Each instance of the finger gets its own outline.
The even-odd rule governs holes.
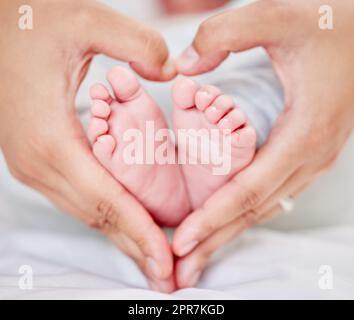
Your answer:
[[[58,190],[54,190],[48,187],[37,182],[32,182],[34,183],[29,184],[30,186],[38,191],[47,197],[56,207],[60,209],[64,212],[70,213],[77,218],[81,220],[85,219],[85,212],[83,212],[71,202],[62,195],[61,194]]]
[[[203,73],[211,70],[218,66],[228,55],[229,52],[237,52],[260,46],[267,47],[277,42],[285,32],[282,6],[277,4],[270,5],[268,1],[260,1],[239,9],[231,10],[208,19],[201,24],[191,46],[185,50],[176,62],[178,71],[183,74],[188,75],[193,75]]]
[[[97,170],[97,174],[92,174],[86,179],[86,171],[79,171],[76,175],[71,178],[76,185],[76,189],[81,193],[84,199],[92,199],[87,205],[87,210],[91,210],[91,220],[90,225],[104,233],[111,239],[116,239],[114,235],[119,234],[119,238],[125,235],[124,244],[120,246],[138,262],[142,269],[150,278],[157,279],[164,279],[168,277],[172,274],[173,264],[172,258],[167,240],[163,232],[154,222],[150,216],[140,204],[114,180],[106,174],[103,176]],[[94,163],[91,167],[88,162],[87,167],[92,171],[96,169]],[[146,233],[142,230],[150,230]],[[77,170],[80,164],[77,163]],[[80,181],[77,185],[76,181]]]
[[[57,123],[55,134],[47,135],[42,143],[46,148],[41,147],[38,151],[40,155],[44,154],[49,159],[48,163],[50,167],[47,171],[47,176],[44,176],[43,172],[39,172],[39,180],[46,181],[48,187],[58,193],[72,205],[70,212],[92,227],[97,229],[108,236],[119,233],[134,241],[138,249],[133,251],[132,246],[123,247],[127,242],[120,242],[120,248],[137,261],[149,278],[166,279],[171,276],[173,268],[173,257],[167,239],[163,232],[154,222],[150,216],[134,197],[127,192],[97,161],[93,155],[85,133],[77,118],[73,114],[72,121],[67,122],[63,121]],[[142,253],[143,258],[137,253],[139,249]],[[27,168],[27,171],[32,171],[32,168]],[[152,232],[142,232],[147,229]],[[40,169],[38,164],[33,165]],[[53,179],[55,173],[57,179]]]
[[[118,247],[135,261],[146,275],[152,279],[164,279],[170,277],[173,268],[172,257],[167,239],[162,231],[153,221],[150,216],[128,192],[117,182],[110,177],[102,167],[96,165],[95,160],[91,154],[87,154],[82,150],[82,146],[76,146],[72,148],[78,153],[71,151],[72,157],[70,161],[66,160],[64,175],[55,173],[59,172],[58,168],[47,170],[46,186],[31,177],[25,182],[45,195],[61,209],[71,214],[85,223],[105,234]],[[57,147],[58,156],[68,159],[65,155],[66,150],[61,154],[60,146]],[[84,170],[90,167],[97,171],[96,175]],[[73,168],[79,168],[80,161],[76,162],[81,156],[82,166],[78,171]],[[108,185],[112,191],[109,195],[105,190]],[[140,232],[147,228],[151,233]],[[89,183],[92,187],[85,187],[85,183]],[[64,162],[59,160],[60,164]]]
[[[174,275],[171,275],[168,279],[160,281],[149,281],[149,285],[151,289],[157,291],[167,293],[171,293],[176,290],[176,286],[175,282]]]
[[[328,161],[321,161],[321,164],[317,163],[309,165],[305,165],[300,168],[281,186],[259,207],[254,209],[254,211],[259,212],[265,212],[278,205],[279,201],[284,198],[289,197],[295,198],[301,194],[319,177],[326,171],[330,169],[336,161],[339,153],[336,153],[335,156],[331,156]]]
[[[172,275],[165,279],[161,280],[156,277],[153,271],[155,267],[149,257],[145,257],[143,252],[140,249],[134,240],[130,238],[121,232],[116,232],[108,234],[108,238],[119,248],[136,262],[139,267],[146,275],[150,277],[149,284],[152,289],[161,292],[169,293],[175,291],[175,283]],[[54,191],[32,180],[31,186],[43,194],[59,208],[65,212],[69,212],[78,218],[85,220],[85,212],[83,212],[58,193],[58,191]]]
[[[55,171],[60,172],[66,182],[66,185],[55,185],[51,187],[59,190],[78,210],[72,213],[76,215],[80,212],[86,215],[80,217],[85,223],[107,235],[113,242],[136,261],[147,276],[152,279],[166,279],[171,276],[173,268],[173,259],[168,242],[164,233],[154,222],[150,216],[134,197],[130,194],[98,164],[91,151],[89,145],[73,139],[62,139],[56,142],[56,154],[51,165],[55,166]],[[70,136],[71,130],[67,127],[66,134]]]
[[[175,287],[174,281],[171,275],[166,279],[159,279],[155,269],[159,267],[155,265],[153,258],[145,256],[143,251],[139,246],[143,246],[144,242],[148,242],[144,238],[134,239],[124,233],[119,231],[117,232],[108,232],[107,237],[126,254],[132,258],[146,275],[150,278],[149,282],[151,287],[155,290],[168,293],[173,291]],[[27,181],[31,186],[48,197],[56,206],[64,211],[70,213],[81,220],[86,222],[95,228],[97,228],[96,224],[92,225],[92,220],[88,220],[88,213],[75,206],[75,203],[70,202],[69,198],[61,195],[63,189],[67,193],[69,189],[71,194],[76,191],[67,186],[63,186],[64,185],[59,183],[58,177],[55,177],[57,184],[57,189],[60,184],[62,187],[56,190],[54,190],[47,186],[35,180]],[[159,230],[154,230],[155,226],[150,224],[151,231],[157,233],[162,232]],[[154,239],[156,244],[160,243],[159,239]],[[165,247],[166,251],[170,251],[170,249]],[[165,239],[161,240],[165,243]],[[104,234],[107,231],[103,230]],[[156,251],[156,248],[151,249]],[[146,227],[144,224],[142,228]]]
[[[269,141],[258,153],[253,163],[246,169],[239,174],[207,200],[203,207],[197,210],[187,217],[176,230],[173,241],[173,247],[174,253],[178,256],[184,256],[189,252],[200,242],[209,236],[218,229],[245,213],[259,206],[292,175],[302,164],[299,160],[298,154],[302,149],[301,141],[303,141],[302,137],[293,134],[292,125],[284,121],[280,130],[281,132],[276,128]],[[293,148],[288,148],[290,144]]]
[[[51,161],[44,162],[42,161],[36,161],[24,162],[22,159],[18,165],[11,156],[9,157],[5,154],[5,159],[8,165],[9,170],[13,177],[22,183],[44,194],[44,195],[55,194],[59,197],[72,206],[71,199],[65,196],[72,190],[65,179],[56,168]],[[51,154],[51,149],[47,148],[43,148],[45,153]],[[54,141],[51,142],[55,145]]]
[[[255,220],[250,220],[248,215],[246,214],[238,218],[228,225],[220,229],[194,249],[193,251],[186,256],[178,260],[176,267],[176,282],[178,288],[185,288],[192,287],[196,285],[202,273],[211,257],[218,249],[236,238],[247,229],[256,224]],[[256,222],[258,223],[262,223],[272,218],[281,212],[281,208],[278,205],[265,212],[263,212],[261,218]]]
[[[160,33],[130,18],[125,16],[102,4],[96,3],[90,6],[88,22],[90,33],[90,48],[96,53],[102,53],[116,59],[131,63],[131,66],[142,76],[148,79],[155,80],[169,80],[176,76],[176,70],[173,62],[168,59],[169,55],[167,46]]]
[[[288,180],[285,181],[278,189],[274,191],[272,195],[258,207],[253,210],[256,212],[266,212],[277,205],[278,205],[280,200],[285,198],[290,197],[294,198],[304,191],[311,183],[313,181],[317,178],[318,174],[315,174],[313,169],[303,166],[291,175]]]
[[[193,251],[186,256],[178,260],[176,264],[176,283],[178,288],[186,288],[195,286],[208,262],[210,257],[218,248],[238,235],[245,229],[247,225],[243,219],[239,223],[235,223],[221,229],[194,249]]]

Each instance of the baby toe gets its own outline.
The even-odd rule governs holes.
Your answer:
[[[122,102],[126,102],[131,100],[136,96],[141,88],[139,82],[134,74],[129,70],[120,66],[116,66],[109,71],[107,75],[107,79],[111,86],[118,101]]]
[[[111,103],[113,99],[110,94],[107,88],[102,84],[94,84],[90,89],[90,95],[91,99],[96,100],[102,100],[109,104]]]
[[[102,100],[97,100],[97,99],[92,101],[91,112],[94,117],[105,119],[107,120],[111,112],[110,106],[104,101]]]
[[[213,124],[215,124],[220,121],[221,118],[229,111],[233,108],[234,108],[234,102],[232,97],[227,95],[222,95],[218,97],[217,97],[210,107],[208,107],[205,111],[206,118]]]
[[[108,132],[109,126],[108,128],[108,124],[105,120],[98,118],[93,117],[91,120],[88,131],[88,136],[91,143],[94,143],[97,139],[100,136]]]
[[[229,130],[232,132],[244,125],[246,124],[247,120],[247,118],[244,112],[238,108],[235,108],[224,116],[220,120],[217,125],[221,130]]]
[[[232,144],[234,147],[241,148],[256,148],[256,140],[257,140],[256,136],[256,132],[254,128],[250,126],[247,126],[243,128],[232,133]]]
[[[199,87],[197,83],[190,79],[183,77],[181,77],[176,80],[173,86],[172,91],[172,98],[175,106],[182,109],[187,109],[195,106],[195,95]]]
[[[209,85],[206,85],[201,87],[198,91],[195,96],[195,104],[198,109],[202,111],[203,111],[212,104],[217,97],[221,94],[221,92],[217,87]]]
[[[111,158],[116,146],[116,142],[114,138],[110,135],[101,135],[93,145],[93,152],[97,159],[103,164],[104,164]]]

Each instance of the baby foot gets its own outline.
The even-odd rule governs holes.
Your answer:
[[[178,134],[178,130],[183,129],[202,129],[205,131],[199,131],[199,139],[201,135],[210,142],[211,148],[215,141],[211,141],[211,132],[213,128],[218,134],[220,131],[220,136],[226,138],[225,134],[229,134],[229,151],[220,151],[223,152],[228,152],[230,163],[229,169],[227,173],[220,175],[215,175],[213,170],[216,166],[212,163],[206,163],[201,161],[201,152],[198,156],[198,160],[196,164],[187,163],[182,166],[192,207],[194,209],[199,208],[207,199],[212,194],[232,177],[246,167],[252,160],[254,156],[256,148],[256,133],[254,129],[248,122],[245,114],[238,108],[235,105],[232,97],[225,95],[217,88],[213,86],[200,86],[191,80],[186,78],[180,78],[176,82],[173,88],[172,94],[174,105],[174,127],[178,141],[178,153],[185,152],[189,161],[196,155],[190,156],[191,150],[198,150],[203,140],[191,139],[181,141]],[[197,134],[197,131],[190,130],[186,135],[190,137]],[[223,147],[222,143],[218,143],[217,148]],[[200,145],[189,145],[197,142]]]
[[[115,67],[108,74],[107,79],[113,90],[115,98],[111,97],[110,93],[103,85],[99,84],[93,86],[90,93],[92,100],[92,117],[88,132],[89,138],[92,144],[93,152],[100,163],[129,191],[133,194],[152,215],[158,223],[167,226],[176,226],[190,210],[189,201],[184,182],[183,175],[178,164],[165,164],[151,163],[133,164],[127,160],[125,150],[132,141],[125,141],[124,134],[130,129],[139,129],[143,137],[143,143],[145,143],[147,122],[154,123],[154,135],[158,130],[168,128],[164,117],[158,106],[153,100],[143,89],[133,74],[129,71],[121,67]],[[166,147],[176,149],[170,138],[166,138]],[[157,148],[163,142],[155,143]]]

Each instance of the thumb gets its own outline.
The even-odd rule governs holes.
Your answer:
[[[200,26],[191,46],[185,50],[176,62],[178,72],[187,75],[194,75],[204,73],[212,70],[225,60],[230,52],[238,52],[260,46],[267,48],[278,41],[284,21],[281,8],[277,1],[262,1],[237,9],[228,11],[205,20]]]
[[[140,23],[120,13],[115,11],[111,8],[99,3],[93,3],[88,10],[88,30],[90,30],[90,37],[89,49],[95,53],[99,54],[101,53],[109,56],[115,59],[130,63],[132,68],[143,77],[152,80],[158,80],[162,81],[169,80],[175,77],[176,73],[175,65],[169,58],[169,52],[166,44],[159,32]]]
[[[50,190],[59,190],[58,194],[71,206],[67,208],[70,213],[79,218],[87,224],[101,232],[126,254],[133,259],[148,278],[153,286],[164,291],[169,291],[173,289],[173,284],[170,279],[173,271],[173,259],[169,243],[164,233],[141,204],[100,166],[87,147],[76,141],[69,142],[67,138],[65,144],[57,144],[58,160],[52,164],[63,178],[62,183],[50,186]],[[59,199],[59,205],[65,202]]]

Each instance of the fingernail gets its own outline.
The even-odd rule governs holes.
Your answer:
[[[197,240],[192,240],[192,241],[185,243],[187,244],[182,245],[181,250],[180,248],[179,253],[182,257],[183,256],[187,254],[191,251],[197,246],[198,242]]]
[[[149,272],[153,278],[159,279],[161,278],[161,274],[162,272],[160,267],[156,261],[153,258],[149,257],[146,260],[146,264],[149,271]]]
[[[195,49],[191,46],[190,46],[183,52],[177,60],[176,62],[178,69],[182,71],[186,71],[191,68],[198,62],[199,58],[199,56]]]

